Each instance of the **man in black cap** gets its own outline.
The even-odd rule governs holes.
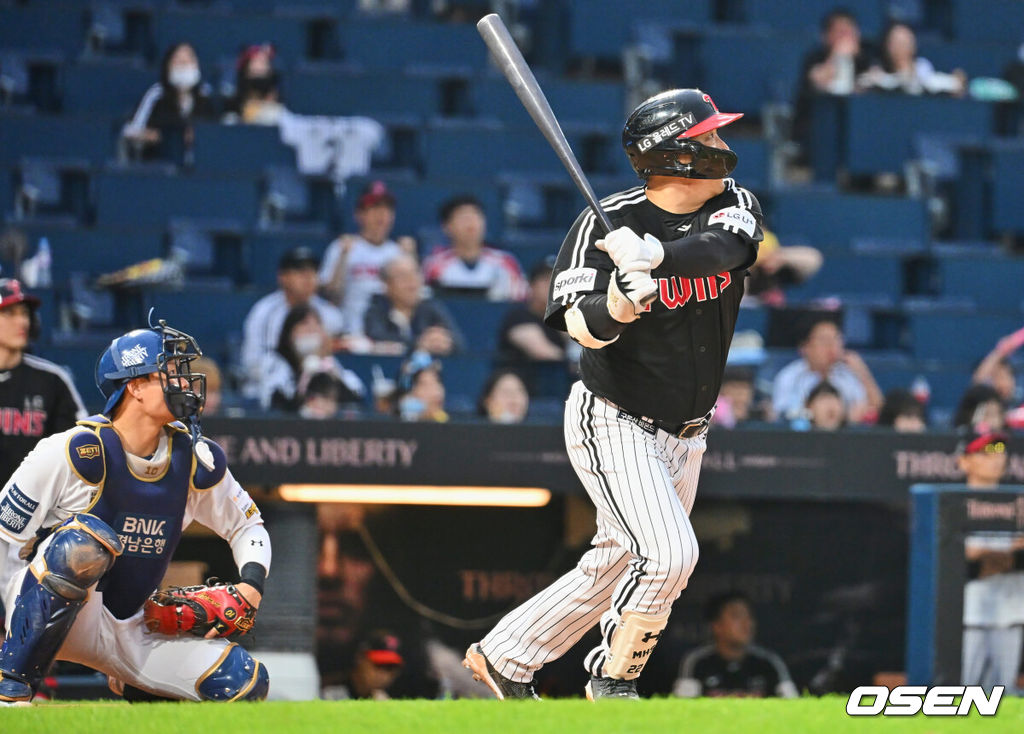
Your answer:
[[[83,405],[71,379],[64,369],[46,360],[24,353],[30,339],[38,335],[39,326],[38,315],[39,300],[21,289],[19,281],[12,279],[0,279],[0,485],[5,482],[40,438],[72,427],[77,419],[86,417]]]
[[[279,262],[277,271],[278,289],[255,303],[246,317],[243,328],[243,339],[241,363],[246,379],[242,389],[245,397],[256,397],[260,371],[265,364],[266,357],[276,348],[283,322],[290,309],[299,305],[309,305],[317,311],[325,329],[333,338],[343,331],[343,316],[340,310],[316,294],[319,259],[309,247],[296,247],[283,255]]]

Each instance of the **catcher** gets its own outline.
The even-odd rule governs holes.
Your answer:
[[[125,685],[155,697],[197,701],[262,700],[269,691],[268,669],[226,636],[251,629],[271,560],[270,540],[256,505],[227,469],[224,450],[200,434],[199,415],[205,399],[205,375],[191,372],[189,363],[201,354],[195,339],[161,322],[115,338],[96,364],[96,382],[107,401],[103,413],[79,422],[76,427],[41,440],[0,491],[0,588],[7,613],[8,636],[0,653],[0,702],[29,702],[54,659],[81,663],[107,674],[115,690]],[[156,591],[184,530],[194,519],[228,540],[240,572],[237,584]]]

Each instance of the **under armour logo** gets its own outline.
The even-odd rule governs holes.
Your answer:
[[[264,544],[262,540],[255,539],[251,539],[251,546],[258,546],[263,547]]]
[[[646,632],[644,636],[640,641],[644,643],[660,639],[663,632],[663,630],[654,635],[650,632]]]

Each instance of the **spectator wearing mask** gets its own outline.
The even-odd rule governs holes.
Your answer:
[[[259,392],[260,403],[263,408],[290,412],[299,411],[305,406],[305,393],[314,375],[326,374],[335,378],[344,392],[338,391],[337,404],[359,402],[365,394],[365,388],[358,376],[344,368],[332,354],[330,336],[326,331],[318,313],[310,304],[294,306],[286,315],[275,352],[271,354],[264,366]],[[322,412],[323,405],[310,408],[315,413]]]
[[[441,377],[441,363],[424,351],[415,351],[400,368],[395,405],[400,418],[405,421],[447,422],[448,416],[444,408],[446,393]]]
[[[930,61],[918,55],[916,34],[908,24],[896,22],[890,24],[883,35],[880,64],[874,65],[858,79],[860,86],[866,89],[878,89],[884,91],[894,91],[912,95],[945,93],[960,96],[965,93],[967,78],[963,70],[958,69],[951,73],[938,72]]]
[[[832,318],[824,317],[812,322],[799,347],[801,357],[781,369],[773,382],[772,401],[774,412],[782,418],[791,419],[798,417],[804,408],[811,390],[823,380],[828,380],[841,396],[845,406],[848,419],[855,423],[873,421],[883,402],[882,394],[868,367],[857,353],[845,348],[843,334]]]
[[[518,301],[525,297],[527,290],[526,282],[519,264],[512,254],[485,244],[486,220],[482,203],[470,196],[452,198],[441,207],[440,214],[443,229],[451,245],[436,250],[425,260],[423,268],[426,282],[440,292],[450,294],[478,295],[493,301]]]
[[[359,233],[341,235],[328,246],[324,254],[318,276],[322,294],[342,309],[351,333],[362,333],[365,315],[373,296],[385,293],[380,270],[390,261],[403,253],[414,256],[416,251],[415,239],[407,236],[392,238],[396,209],[396,199],[383,181],[374,181],[367,186],[357,201],[354,214]]]
[[[380,354],[402,354],[415,349],[437,356],[446,356],[463,348],[462,336],[446,308],[439,301],[423,298],[423,280],[415,259],[408,255],[402,254],[392,259],[382,267],[381,272],[385,292],[372,297],[364,319],[365,336],[373,342],[373,352]]]
[[[898,432],[918,433],[926,431],[927,425],[925,406],[909,391],[901,388],[892,390],[886,394],[884,403],[879,415],[877,425],[890,428]]]
[[[514,370],[500,369],[492,373],[484,384],[478,404],[478,414],[485,417],[489,422],[507,424],[523,422],[528,414],[529,406],[529,393],[523,380]]]
[[[796,698],[799,694],[783,661],[777,654],[753,644],[756,624],[749,597],[741,592],[728,592],[714,597],[708,602],[705,615],[710,627],[712,642],[691,652],[683,661],[673,689],[674,695],[686,698],[705,697],[767,697]]]
[[[258,398],[267,360],[278,346],[282,325],[290,310],[297,306],[307,305],[316,310],[321,324],[332,340],[343,332],[344,323],[341,311],[324,299],[316,295],[318,259],[308,247],[297,247],[285,253],[279,260],[277,272],[278,289],[257,301],[250,310],[244,321],[241,366],[244,374],[243,393],[248,398]]]
[[[280,100],[280,75],[273,65],[276,52],[272,44],[261,44],[248,46],[240,54],[236,63],[236,93],[227,105],[225,121],[261,125],[277,125],[284,108]]]
[[[180,43],[171,47],[166,53],[161,64],[161,80],[147,90],[128,123],[123,127],[122,136],[139,158],[147,159],[184,157],[191,148],[193,140],[193,121],[215,119],[215,112],[208,86],[202,83],[199,61],[193,47],[187,43]]]

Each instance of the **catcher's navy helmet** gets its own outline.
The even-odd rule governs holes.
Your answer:
[[[742,113],[720,113],[710,96],[698,89],[675,89],[663,92],[643,102],[629,115],[622,134],[623,148],[638,176],[643,179],[656,175],[701,179],[716,179],[726,177],[735,167],[738,158],[734,152],[703,145],[692,138],[729,124],[742,117]],[[689,154],[689,162],[680,162],[680,154]]]
[[[205,374],[191,372],[190,362],[203,354],[194,338],[168,326],[162,319],[152,328],[134,330],[114,339],[98,360],[95,372],[95,382],[106,400],[103,413],[111,415],[124,393],[127,382],[134,378],[153,373],[159,373],[167,405],[175,419],[192,422],[198,418],[198,414],[205,401]]]

